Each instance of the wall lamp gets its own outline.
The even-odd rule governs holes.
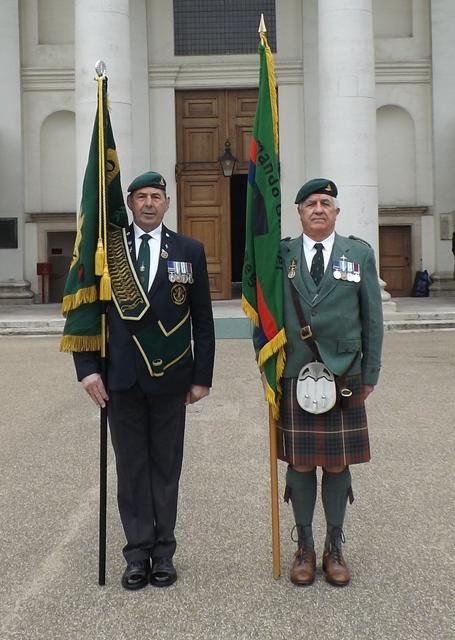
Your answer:
[[[224,153],[219,157],[217,161],[192,161],[177,163],[175,167],[175,177],[176,182],[184,170],[190,167],[204,165],[207,167],[213,167],[213,165],[220,165],[224,177],[232,177],[237,159],[232,153],[230,149],[231,143],[227,138],[225,144]]]

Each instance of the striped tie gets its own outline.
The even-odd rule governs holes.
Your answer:
[[[315,243],[314,248],[316,251],[312,261],[310,273],[317,287],[322,279],[324,272],[324,260],[322,251],[323,249],[323,243]]]

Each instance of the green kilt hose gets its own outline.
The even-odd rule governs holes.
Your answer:
[[[297,402],[296,393],[296,378],[282,378],[283,394],[280,407],[280,418],[278,424],[278,458],[293,466],[313,466],[334,467],[347,466],[358,463],[370,461],[370,452],[366,412],[362,395],[361,375],[353,375],[345,377],[345,384],[352,392],[352,396],[344,402],[342,410],[339,399],[330,411],[316,415],[303,410]]]

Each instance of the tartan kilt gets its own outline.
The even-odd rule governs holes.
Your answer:
[[[346,406],[341,409],[339,392],[335,406],[328,412],[316,415],[303,410],[297,402],[296,393],[297,378],[285,378],[281,380],[283,394],[280,405],[280,417],[277,425],[278,443],[278,458],[294,466],[314,466],[337,467],[370,461],[370,452],[366,412],[361,392],[362,388],[360,374],[345,377],[345,386],[352,390],[352,395],[347,401]]]

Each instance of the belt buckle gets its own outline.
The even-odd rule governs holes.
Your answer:
[[[312,337],[312,333],[311,328],[309,325],[305,325],[307,326],[301,327],[300,331],[300,335],[301,339],[305,341],[311,337]]]

